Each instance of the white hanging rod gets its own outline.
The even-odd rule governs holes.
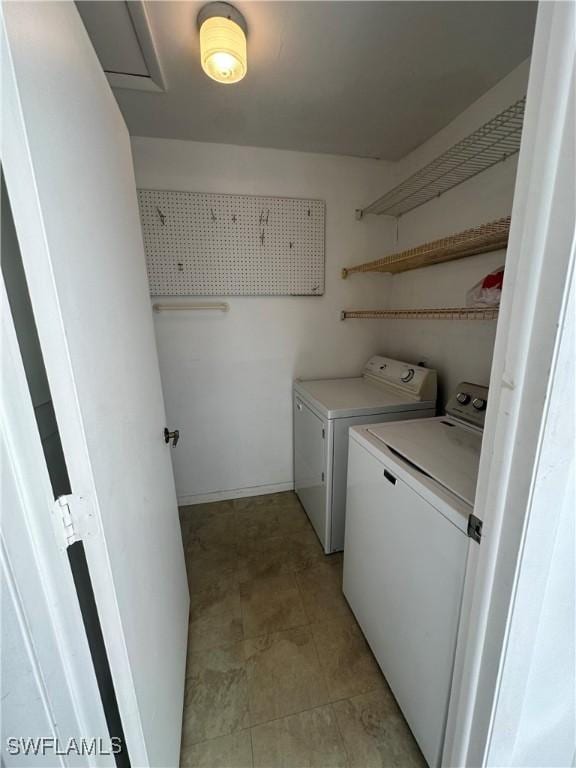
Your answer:
[[[230,308],[228,303],[222,302],[214,302],[212,303],[198,303],[176,304],[163,304],[157,303],[153,304],[153,309],[155,312],[170,311],[184,311],[209,310],[227,312]]]

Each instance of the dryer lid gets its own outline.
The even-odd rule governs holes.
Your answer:
[[[436,401],[436,371],[431,369],[381,356],[373,356],[365,365],[362,377],[335,379],[297,380],[294,388],[297,393],[325,416],[330,419],[356,416],[373,415],[387,411],[391,412],[434,408]]]
[[[382,442],[392,451],[442,485],[468,504],[473,505],[475,495],[483,431],[468,427],[451,418],[441,417],[413,421],[397,422],[370,427],[367,431],[378,440]]]
[[[314,407],[327,418],[337,418],[374,415],[384,412],[402,412],[410,410],[429,409],[435,406],[434,402],[422,402],[391,387],[376,384],[366,378],[360,378],[320,380],[300,381],[295,384],[295,392]]]

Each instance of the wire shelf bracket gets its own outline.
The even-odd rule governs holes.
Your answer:
[[[398,217],[428,202],[517,153],[520,148],[526,97],[523,97],[395,187],[365,208],[356,210],[356,217],[360,218],[366,214],[388,215]]]

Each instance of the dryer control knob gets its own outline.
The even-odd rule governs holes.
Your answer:
[[[415,372],[413,368],[408,368],[410,369],[405,369],[402,373],[400,378],[402,382],[407,383],[411,381],[414,377]]]
[[[469,403],[471,398],[469,394],[465,392],[458,392],[456,396],[457,401],[461,404],[465,405]]]
[[[479,411],[483,411],[486,407],[486,400],[482,398],[475,398],[472,404],[475,409]]]

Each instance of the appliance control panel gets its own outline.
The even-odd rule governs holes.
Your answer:
[[[437,389],[436,378],[436,371],[420,366],[381,356],[374,356],[367,362],[362,375],[376,383],[384,384],[393,387],[406,394],[410,394],[417,400],[435,401]]]
[[[467,382],[461,382],[447,404],[446,410],[446,414],[460,419],[480,428],[484,428],[485,415],[488,396],[488,387]]]

